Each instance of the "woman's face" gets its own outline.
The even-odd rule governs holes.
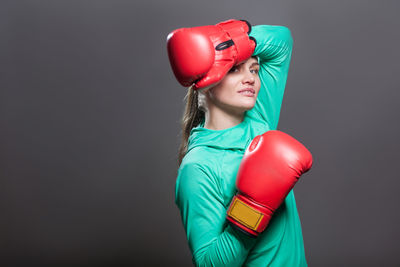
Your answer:
[[[228,112],[238,113],[242,113],[253,108],[255,104],[260,88],[260,81],[258,73],[259,71],[259,65],[256,58],[251,57],[248,60],[241,64],[233,67],[217,85],[209,89],[206,93],[208,101],[212,104]]]

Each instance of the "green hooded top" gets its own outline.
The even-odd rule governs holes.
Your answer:
[[[261,87],[254,107],[245,113],[243,122],[233,127],[222,130],[212,130],[204,128],[204,121],[191,130],[188,146],[188,150],[178,170],[175,194],[175,202],[180,211],[182,221],[192,255],[192,261],[197,266],[307,266],[305,255],[301,225],[297,210],[293,190],[289,193],[285,200],[275,213],[265,231],[255,238],[248,236],[227,223],[226,213],[232,198],[237,193],[235,185],[237,171],[246,148],[254,137],[277,127],[286,82],[289,68],[293,41],[289,29],[282,26],[259,25],[253,27],[250,35],[256,39],[257,45],[253,55],[257,56],[260,64],[259,74],[261,82]]]

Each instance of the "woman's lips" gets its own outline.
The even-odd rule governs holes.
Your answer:
[[[237,92],[240,93],[242,95],[252,97],[255,95],[255,90],[251,88],[247,88],[243,89]]]

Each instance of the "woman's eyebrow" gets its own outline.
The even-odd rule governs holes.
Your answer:
[[[259,66],[259,63],[257,62],[255,62],[251,64],[250,67],[253,67],[255,65]]]

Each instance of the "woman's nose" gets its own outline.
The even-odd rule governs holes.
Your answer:
[[[242,82],[244,83],[248,83],[253,84],[255,81],[255,79],[252,73],[250,72],[246,72],[243,78]]]

